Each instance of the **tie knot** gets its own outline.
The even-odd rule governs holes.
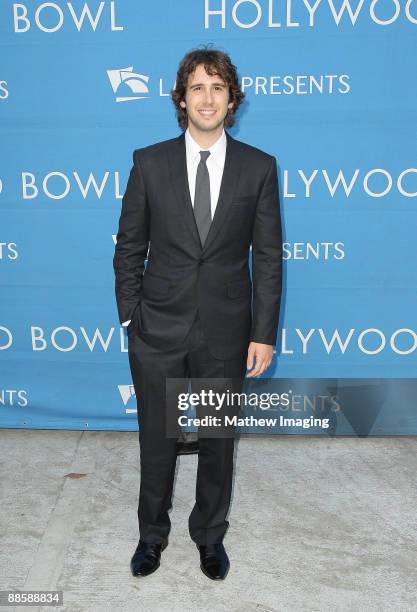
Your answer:
[[[201,160],[204,164],[205,163],[210,154],[210,151],[200,151],[200,154]]]

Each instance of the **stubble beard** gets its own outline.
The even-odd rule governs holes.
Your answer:
[[[204,120],[199,120],[199,118],[198,117],[191,119],[189,114],[187,114],[188,118],[188,122],[193,124],[196,128],[200,130],[200,131],[209,132],[217,130],[220,126],[224,124],[224,120],[225,118],[224,116],[221,120],[217,120],[214,124],[208,125],[207,124]]]

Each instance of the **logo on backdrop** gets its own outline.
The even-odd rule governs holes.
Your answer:
[[[330,11],[330,15],[324,18],[333,20],[336,27],[346,25],[355,27],[358,21],[364,17],[368,18],[378,26],[390,26],[398,20],[406,20],[413,24],[417,24],[417,12],[414,0],[408,0],[404,3],[397,0],[392,0],[387,7],[384,0],[374,0],[369,3],[362,0],[345,0],[336,3],[341,6],[336,8],[334,0],[330,0],[326,3],[322,3],[318,0],[312,6],[304,0],[288,0],[284,2],[280,0],[204,0],[204,29],[217,28],[226,29],[229,25],[243,29],[251,29],[257,27],[280,29],[278,28],[317,27],[316,18],[316,12],[320,6],[318,14],[322,19],[324,10]]]
[[[292,95],[335,94],[347,94],[352,89],[349,82],[351,77],[346,74],[326,74],[306,75],[246,75],[241,77],[241,90],[245,93],[250,93],[255,96]],[[113,91],[116,95],[115,102],[124,102],[149,98],[151,94],[149,84],[151,76],[133,72],[133,65],[125,68],[112,69],[106,70]],[[158,96],[163,97],[169,97],[170,93],[162,77],[158,77],[159,89]],[[174,81],[173,89],[176,83]]]
[[[0,242],[0,261],[5,260],[14,260],[18,258],[19,254],[17,250],[17,245],[13,242]]]
[[[38,176],[31,172],[21,171],[22,196],[23,200],[32,200],[45,197],[52,200],[59,200],[64,199],[75,192],[84,200],[91,198],[99,200],[109,197],[109,190],[115,199],[122,199],[123,195],[120,183],[120,175],[119,171],[104,171],[99,175],[90,171],[87,177],[86,172],[81,173],[75,170],[68,173],[57,171],[52,171],[42,176]]]
[[[334,260],[340,260],[345,257],[344,244],[343,242],[318,242],[314,243],[308,242],[283,242],[283,260],[319,260],[323,261]]]
[[[287,168],[282,170],[283,197],[301,200],[328,195],[332,198],[338,197],[347,199],[355,197],[360,193],[373,198],[382,198],[394,193],[406,198],[417,198],[417,167],[409,167],[395,172],[384,168],[357,168],[353,170],[317,168],[306,172],[300,168],[290,172]],[[90,172],[86,169],[81,173],[76,170],[65,172],[55,170],[41,175],[28,171],[21,171],[22,200],[31,200],[45,198],[59,200],[80,195],[84,200],[108,200],[110,196],[109,192],[117,199],[122,199],[123,195],[120,182],[120,173],[116,171]]]
[[[15,406],[19,406],[24,407],[28,405],[27,391],[23,389],[4,389],[0,388],[0,406],[11,407]]]
[[[133,397],[136,400],[136,396],[135,391],[133,385],[117,385],[124,405],[125,407]],[[135,402],[131,402],[132,405],[135,404],[133,408],[127,407],[125,410],[126,414],[131,413],[136,413],[137,411],[136,405],[136,401]]]
[[[326,261],[329,260],[339,260],[344,259],[346,254],[344,248],[345,246],[343,242],[332,242],[318,242],[314,243],[308,242],[283,242],[283,260],[311,260],[313,259]],[[117,234],[112,234],[112,241],[115,246],[117,242]],[[250,250],[252,250],[252,245],[250,245]]]
[[[284,75],[252,76],[243,76],[241,80],[241,90],[246,93],[248,91],[256,96],[263,95],[312,95],[317,92],[320,95],[327,94],[331,95],[336,94],[346,94],[350,92],[351,87],[349,82],[351,78],[348,74],[326,74],[310,75]]]
[[[125,94],[116,96],[116,102],[123,102],[145,98],[149,97],[149,87],[148,89],[149,76],[133,72],[133,66],[121,69],[107,70],[107,73],[114,93]]]
[[[90,28],[94,33],[102,22],[105,28],[109,27],[110,31],[123,31],[125,27],[116,24],[116,1],[102,1],[97,5],[94,1],[94,8],[90,9],[89,2],[84,2],[82,8],[76,6],[71,2],[62,3],[50,2],[36,3],[32,1],[28,3],[13,3],[13,25],[15,33],[26,33],[33,27],[44,33],[53,33],[65,28],[68,31],[68,22],[72,28],[79,32]]]
[[[0,100],[4,100],[8,98],[9,96],[9,91],[7,87],[7,83],[6,81],[0,80]]]
[[[298,328],[282,329],[276,343],[281,347],[281,356],[288,355],[327,354],[350,355],[357,352],[372,356],[389,352],[403,357],[417,352],[417,330],[410,328],[400,328],[387,330],[375,327],[369,327],[364,329],[350,328],[310,328],[302,329]],[[123,353],[128,353],[124,327],[94,328],[61,326],[54,328],[49,328],[31,325],[29,333],[32,352],[56,351],[62,354],[77,351],[87,354],[100,352],[106,353],[118,350]],[[13,333],[10,329],[0,323],[0,351],[11,349],[14,345]]]

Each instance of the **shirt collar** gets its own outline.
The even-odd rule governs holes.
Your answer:
[[[225,131],[223,128],[222,133],[216,142],[208,149],[203,149],[192,137],[187,126],[185,133],[186,153],[188,162],[195,163],[200,162],[200,156],[199,152],[202,150],[210,150],[209,160],[211,157],[215,163],[222,169],[224,165],[227,141]]]

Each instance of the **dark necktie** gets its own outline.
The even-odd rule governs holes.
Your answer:
[[[194,201],[194,214],[201,242],[203,246],[209,231],[212,219],[211,218],[211,209],[210,186],[209,174],[207,168],[206,161],[211,151],[200,151],[200,156],[201,158],[197,168]]]

